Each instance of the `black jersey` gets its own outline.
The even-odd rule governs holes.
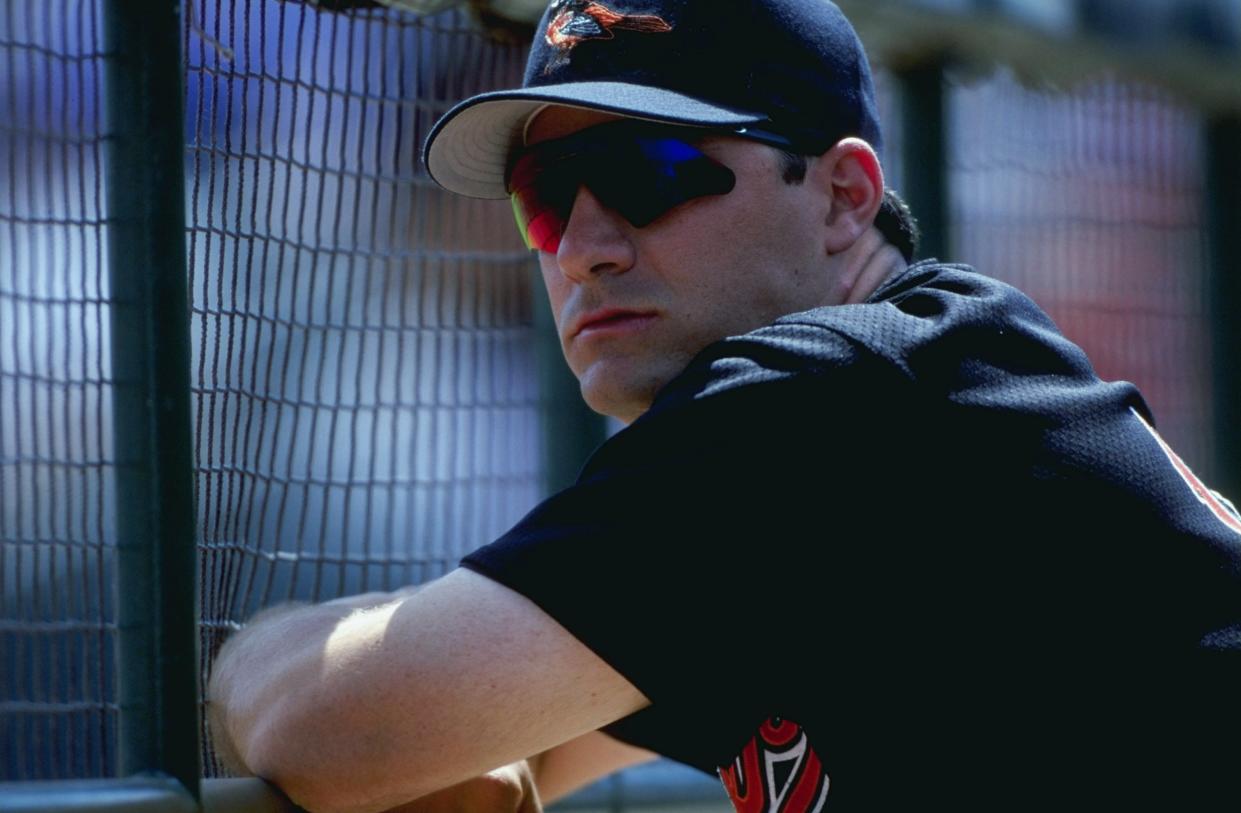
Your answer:
[[[883,287],[865,304],[816,309],[711,345],[660,393],[651,410],[597,450],[575,485],[541,504],[498,541],[466,557],[463,564],[529,597],[641,690],[653,705],[607,729],[615,736],[719,775],[739,810],[1115,809],[1239,810],[1241,796],[1241,521],[1228,503],[1203,485],[1158,436],[1150,411],[1133,385],[1099,381],[1085,357],[1025,295],[966,268],[924,262]]]

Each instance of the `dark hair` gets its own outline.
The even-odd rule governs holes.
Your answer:
[[[912,262],[917,250],[921,235],[916,219],[906,202],[892,188],[886,188],[884,194],[884,199],[875,221],[875,225],[884,236],[887,241],[899,250],[907,262]],[[808,169],[808,157],[791,151],[777,150],[780,160],[780,168],[784,181],[790,184],[800,183],[805,179]]]

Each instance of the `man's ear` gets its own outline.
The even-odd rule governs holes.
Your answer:
[[[830,206],[826,221],[826,249],[829,254],[839,254],[851,248],[872,226],[883,202],[885,183],[878,157],[870,144],[859,138],[846,138],[819,158],[815,167],[815,181],[830,195]]]

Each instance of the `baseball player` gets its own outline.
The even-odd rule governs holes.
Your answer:
[[[1067,809],[1233,811],[1241,805],[1241,518],[1162,441],[1149,408],[1133,385],[1099,381],[1084,356],[1025,295],[962,266],[910,261],[912,228],[875,157],[881,140],[868,61],[848,20],[827,0],[554,0],[539,25],[523,86],[463,101],[434,127],[424,153],[433,178],[459,194],[511,199],[522,236],[537,254],[566,357],[589,405],[628,424],[593,455],[575,485],[537,506],[507,534],[466,557],[460,568],[421,590],[348,599],[278,613],[248,627],[221,652],[209,691],[215,735],[239,768],[269,778],[311,811],[533,809],[600,775],[660,753],[718,776],[738,811]]]

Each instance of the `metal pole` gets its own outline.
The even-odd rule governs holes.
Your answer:
[[[543,422],[545,466],[544,483],[545,494],[553,494],[573,484],[589,456],[606,438],[606,420],[587,406],[582,398],[577,380],[565,362],[546,291],[536,267],[532,293]]]
[[[106,0],[107,194],[114,430],[117,486],[118,676],[121,775],[158,772],[177,780],[196,801],[199,797],[198,635],[189,372],[189,338],[185,230],[182,33],[180,4],[174,0]]]
[[[225,778],[203,779],[201,791],[201,805],[196,803],[181,785],[166,776],[136,776],[123,779],[68,780],[38,782],[0,783],[0,809],[6,813],[304,813],[303,809],[292,803],[276,786],[258,778]]]
[[[902,160],[904,171],[902,194],[920,224],[922,236],[918,258],[936,258],[951,261],[951,244],[947,163],[946,100],[943,62],[939,60],[895,71],[900,90],[904,142]]]
[[[166,777],[154,776],[141,776],[124,779],[78,780],[0,784],[0,809],[8,813],[197,813],[199,807],[180,784]],[[256,813],[291,813],[286,810],[255,808]]]
[[[1237,320],[1235,311],[1241,300],[1241,131],[1241,113],[1234,113],[1211,120],[1207,132],[1208,152],[1207,156],[1208,202],[1210,238],[1210,276],[1211,330],[1213,338],[1213,369],[1215,401],[1215,423],[1214,430],[1218,489],[1235,502],[1241,499],[1241,323]]]

